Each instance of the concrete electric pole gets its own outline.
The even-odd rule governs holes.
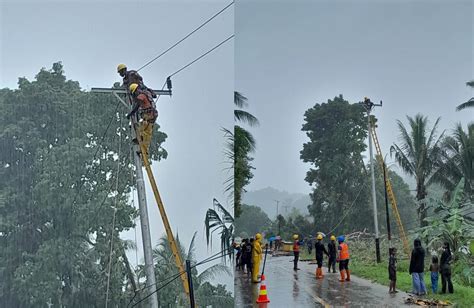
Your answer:
[[[375,233],[376,253],[376,257],[377,263],[381,263],[380,246],[379,235],[377,211],[376,194],[375,183],[374,166],[373,151],[372,144],[372,140],[371,119],[370,114],[373,107],[376,106],[382,106],[382,102],[379,104],[375,104],[371,102],[369,98],[365,98],[363,103],[361,103],[365,108],[367,112],[368,126],[368,141],[369,147],[370,165],[372,188],[372,195],[373,209],[374,221]]]
[[[156,290],[156,281],[154,269],[152,250],[151,237],[148,214],[144,178],[142,168],[142,161],[138,153],[140,152],[139,145],[135,144],[133,147],[135,167],[136,169],[136,177],[138,201],[139,204],[140,220],[145,263],[145,271],[147,286],[149,286],[148,290],[149,294],[153,294],[149,298],[149,305],[153,308],[158,308],[158,298]],[[128,103],[120,96],[117,94],[125,94],[128,99],[128,93],[127,89],[92,88],[90,92],[103,93],[112,93],[127,108],[131,108],[132,104]],[[152,90],[158,95],[171,95],[171,90]],[[132,134],[132,140],[137,138],[135,131],[132,126],[131,132]],[[132,118],[132,125],[136,125],[136,121]]]

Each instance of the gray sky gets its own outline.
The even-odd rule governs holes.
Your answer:
[[[121,79],[116,72],[116,64],[124,62],[131,68],[137,68],[179,40],[226,5],[229,1],[18,1],[1,1],[1,30],[0,87],[16,88],[17,78],[24,75],[31,80],[41,67],[51,68],[53,62],[62,61],[68,78],[79,81],[83,88],[98,87],[108,87]],[[158,122],[168,137],[164,146],[169,154],[167,159],[153,166],[159,188],[173,231],[179,231],[180,238],[187,246],[193,233],[197,231],[197,259],[201,260],[209,254],[219,251],[219,245],[208,251],[205,243],[204,216],[214,197],[230,207],[223,193],[225,179],[223,150],[224,142],[221,127],[233,127],[232,106],[234,83],[234,42],[230,41],[173,78],[174,95],[170,98],[162,97],[158,102],[159,117]],[[229,8],[205,27],[167,54],[140,72],[148,86],[159,89],[167,76],[208,50],[232,34],[234,30],[233,8]],[[148,203],[153,243],[165,232],[151,190],[148,185]],[[141,253],[140,228],[138,228],[140,255]],[[130,232],[127,236],[134,239],[134,233]]]
[[[366,96],[377,102],[383,100],[384,106],[374,111],[379,120],[378,136],[384,153],[388,153],[390,145],[397,141],[398,135],[396,120],[400,119],[406,123],[405,115],[414,115],[419,112],[428,116],[432,123],[441,115],[440,128],[451,130],[457,121],[465,125],[474,119],[474,110],[455,111],[455,106],[474,96],[473,91],[464,85],[473,78],[473,1],[295,1],[264,1],[259,3],[242,0],[236,6],[236,48],[235,53],[236,89],[248,97],[251,106],[248,110],[260,120],[262,126],[250,129],[257,141],[257,150],[254,161],[255,175],[247,189],[253,190],[271,186],[285,191],[309,193],[311,189],[303,179],[310,165],[302,163],[298,156],[303,144],[309,140],[301,130],[304,112],[316,103],[322,103],[340,94],[351,102],[359,102]]]

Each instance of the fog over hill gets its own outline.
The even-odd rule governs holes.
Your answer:
[[[243,197],[243,203],[261,207],[264,212],[268,215],[270,219],[275,219],[277,211],[277,201],[279,201],[278,212],[284,216],[289,215],[295,207],[300,213],[304,215],[309,213],[307,207],[311,202],[309,195],[300,193],[292,193],[278,190],[272,187],[267,187],[267,188],[246,192]]]

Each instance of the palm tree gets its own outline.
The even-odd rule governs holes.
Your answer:
[[[208,301],[222,303],[223,305],[216,305],[216,307],[223,307],[233,304],[233,299],[225,289],[220,289],[221,293],[211,292],[208,291],[210,285],[213,291],[218,288],[208,283],[218,275],[223,274],[232,275],[229,267],[222,264],[215,264],[198,273],[197,267],[193,267],[191,271],[192,273],[193,287],[196,297],[196,301],[199,306],[206,306],[201,304],[201,302],[207,303]],[[168,282],[170,277],[174,277],[178,274],[178,270],[174,262],[174,258],[166,234],[159,239],[157,246],[153,250],[156,279],[158,288]],[[176,290],[183,290],[181,279],[176,279],[158,292],[160,306],[167,307],[173,307],[177,304],[184,306],[189,304],[188,299],[184,297],[184,293]],[[186,260],[190,260],[192,265],[196,265],[195,252],[195,238],[197,233],[193,234],[187,253],[181,244],[178,235],[176,240],[181,254]],[[200,288],[204,288],[207,292],[203,292]]]
[[[465,196],[471,198],[474,191],[474,123],[469,123],[467,131],[464,131],[461,124],[456,125],[453,136],[446,137],[441,144],[442,150],[442,163],[440,167],[436,172],[432,178],[432,182],[436,182],[442,185],[449,193],[454,191],[456,185],[460,182],[461,178],[465,178],[463,190],[464,190]]]
[[[241,108],[239,109],[235,109],[234,112],[234,120],[238,122],[246,123],[253,127],[254,126],[258,126],[259,122],[257,118],[248,112],[241,109],[242,108],[247,107],[248,105],[247,101],[248,99],[239,92],[238,91],[234,91],[234,103],[236,107]]]
[[[253,159],[248,155],[256,150],[256,141],[250,132],[238,125],[235,125],[233,138],[234,146],[234,212],[236,217],[240,216],[241,198],[244,191],[244,188],[249,182],[252,177],[251,169],[254,169],[249,162]],[[240,93],[236,91],[234,93],[234,103],[237,108],[239,108],[234,110],[234,120],[237,122],[245,123],[251,126],[251,127],[259,125],[258,119],[248,112],[241,109],[248,106],[247,98]]]
[[[437,138],[436,131],[440,118],[437,119],[430,132],[427,128],[428,119],[420,114],[417,114],[414,118],[407,116],[408,121],[411,129],[410,134],[401,121],[397,121],[400,132],[401,145],[395,144],[391,146],[390,153],[395,156],[395,159],[399,166],[408,174],[415,177],[416,181],[416,198],[419,203],[418,213],[421,227],[426,225],[425,219],[427,214],[427,208],[424,200],[427,194],[426,188],[432,177],[435,173],[439,164],[441,153],[440,142],[444,132]]]
[[[457,106],[456,110],[459,111],[466,108],[473,107],[474,107],[474,97],[470,99],[467,102],[463,103],[458,106]],[[472,88],[474,88],[474,80],[467,82],[466,85]]]
[[[209,209],[206,213],[205,221],[205,225],[207,245],[212,245],[212,234],[217,231],[220,231],[220,242],[222,254],[222,258],[228,255],[230,257],[232,252],[232,248],[231,246],[234,235],[234,219],[232,215],[220,204],[218,200],[213,199],[213,208]]]

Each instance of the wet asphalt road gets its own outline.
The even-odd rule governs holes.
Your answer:
[[[235,274],[235,307],[330,307],[399,307],[408,306],[403,302],[407,295],[404,291],[393,295],[388,293],[388,287],[372,283],[367,280],[351,276],[351,282],[339,283],[339,273],[327,273],[327,268],[323,268],[325,276],[323,280],[316,280],[315,275],[316,264],[309,264],[309,262],[299,262],[300,270],[295,272],[293,268],[292,257],[274,257],[268,256],[265,269],[267,292],[271,303],[264,305],[255,304],[259,290],[259,284],[252,284],[246,274],[237,270]]]

